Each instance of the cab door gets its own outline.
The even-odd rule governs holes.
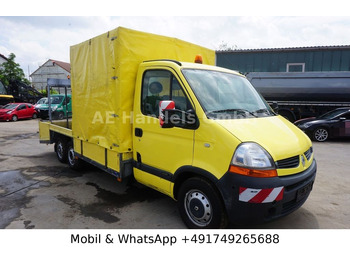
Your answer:
[[[159,118],[159,102],[165,100],[171,100],[175,102],[175,108],[185,111],[191,109],[192,106],[177,77],[175,72],[169,69],[151,69],[145,70],[142,75],[141,94],[135,95],[134,120],[134,173],[136,180],[166,194],[171,195],[174,174],[178,168],[188,165],[192,165],[194,140],[194,130],[175,127],[171,128],[161,128]]]
[[[330,131],[331,131],[333,137],[349,137],[350,135],[350,112],[347,112],[338,117],[337,122],[333,124],[333,125]]]
[[[16,114],[18,117],[18,119],[22,119],[27,117],[27,109],[25,104],[22,104],[18,106],[16,110]]]

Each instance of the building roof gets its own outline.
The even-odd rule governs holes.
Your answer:
[[[0,53],[0,57],[7,61],[8,61],[8,58],[1,54]]]
[[[60,61],[56,60],[49,59],[53,62],[54,66],[55,64],[59,66],[65,70],[70,73],[71,68],[70,63]]]
[[[278,52],[299,51],[315,51],[336,50],[350,50],[350,45],[339,45],[335,46],[318,46],[300,47],[296,47],[276,48],[272,48],[252,49],[244,49],[224,50],[219,50],[215,52],[219,53],[247,53],[252,52],[250,53],[257,52]]]

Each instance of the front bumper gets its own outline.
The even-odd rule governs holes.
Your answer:
[[[49,117],[49,110],[45,109],[37,109],[38,118],[39,116],[42,119],[48,119]],[[59,116],[58,111],[51,111],[51,112],[52,119],[56,119],[60,118],[58,116],[58,114]]]
[[[231,223],[243,225],[246,224],[258,224],[267,222],[287,215],[301,207],[308,197],[311,191],[316,175],[317,165],[314,159],[312,165],[306,170],[300,173],[288,176],[275,177],[271,178],[262,178],[250,177],[227,172],[219,181],[217,185],[223,197],[228,217]],[[252,193],[275,189],[280,190],[280,194],[275,199],[261,198],[249,200],[249,198],[243,198],[241,193],[244,188],[252,189]]]
[[[7,121],[11,120],[12,116],[13,115],[4,114],[2,115],[0,115],[0,121]]]

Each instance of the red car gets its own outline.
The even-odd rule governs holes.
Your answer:
[[[33,118],[37,118],[37,113],[33,105],[32,105],[28,103],[10,103],[1,108],[0,111],[0,120],[11,121],[9,120],[16,121],[19,119]]]

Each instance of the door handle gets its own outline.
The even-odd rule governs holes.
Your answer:
[[[143,130],[140,128],[135,128],[135,136],[138,137],[142,137],[143,133]]]

